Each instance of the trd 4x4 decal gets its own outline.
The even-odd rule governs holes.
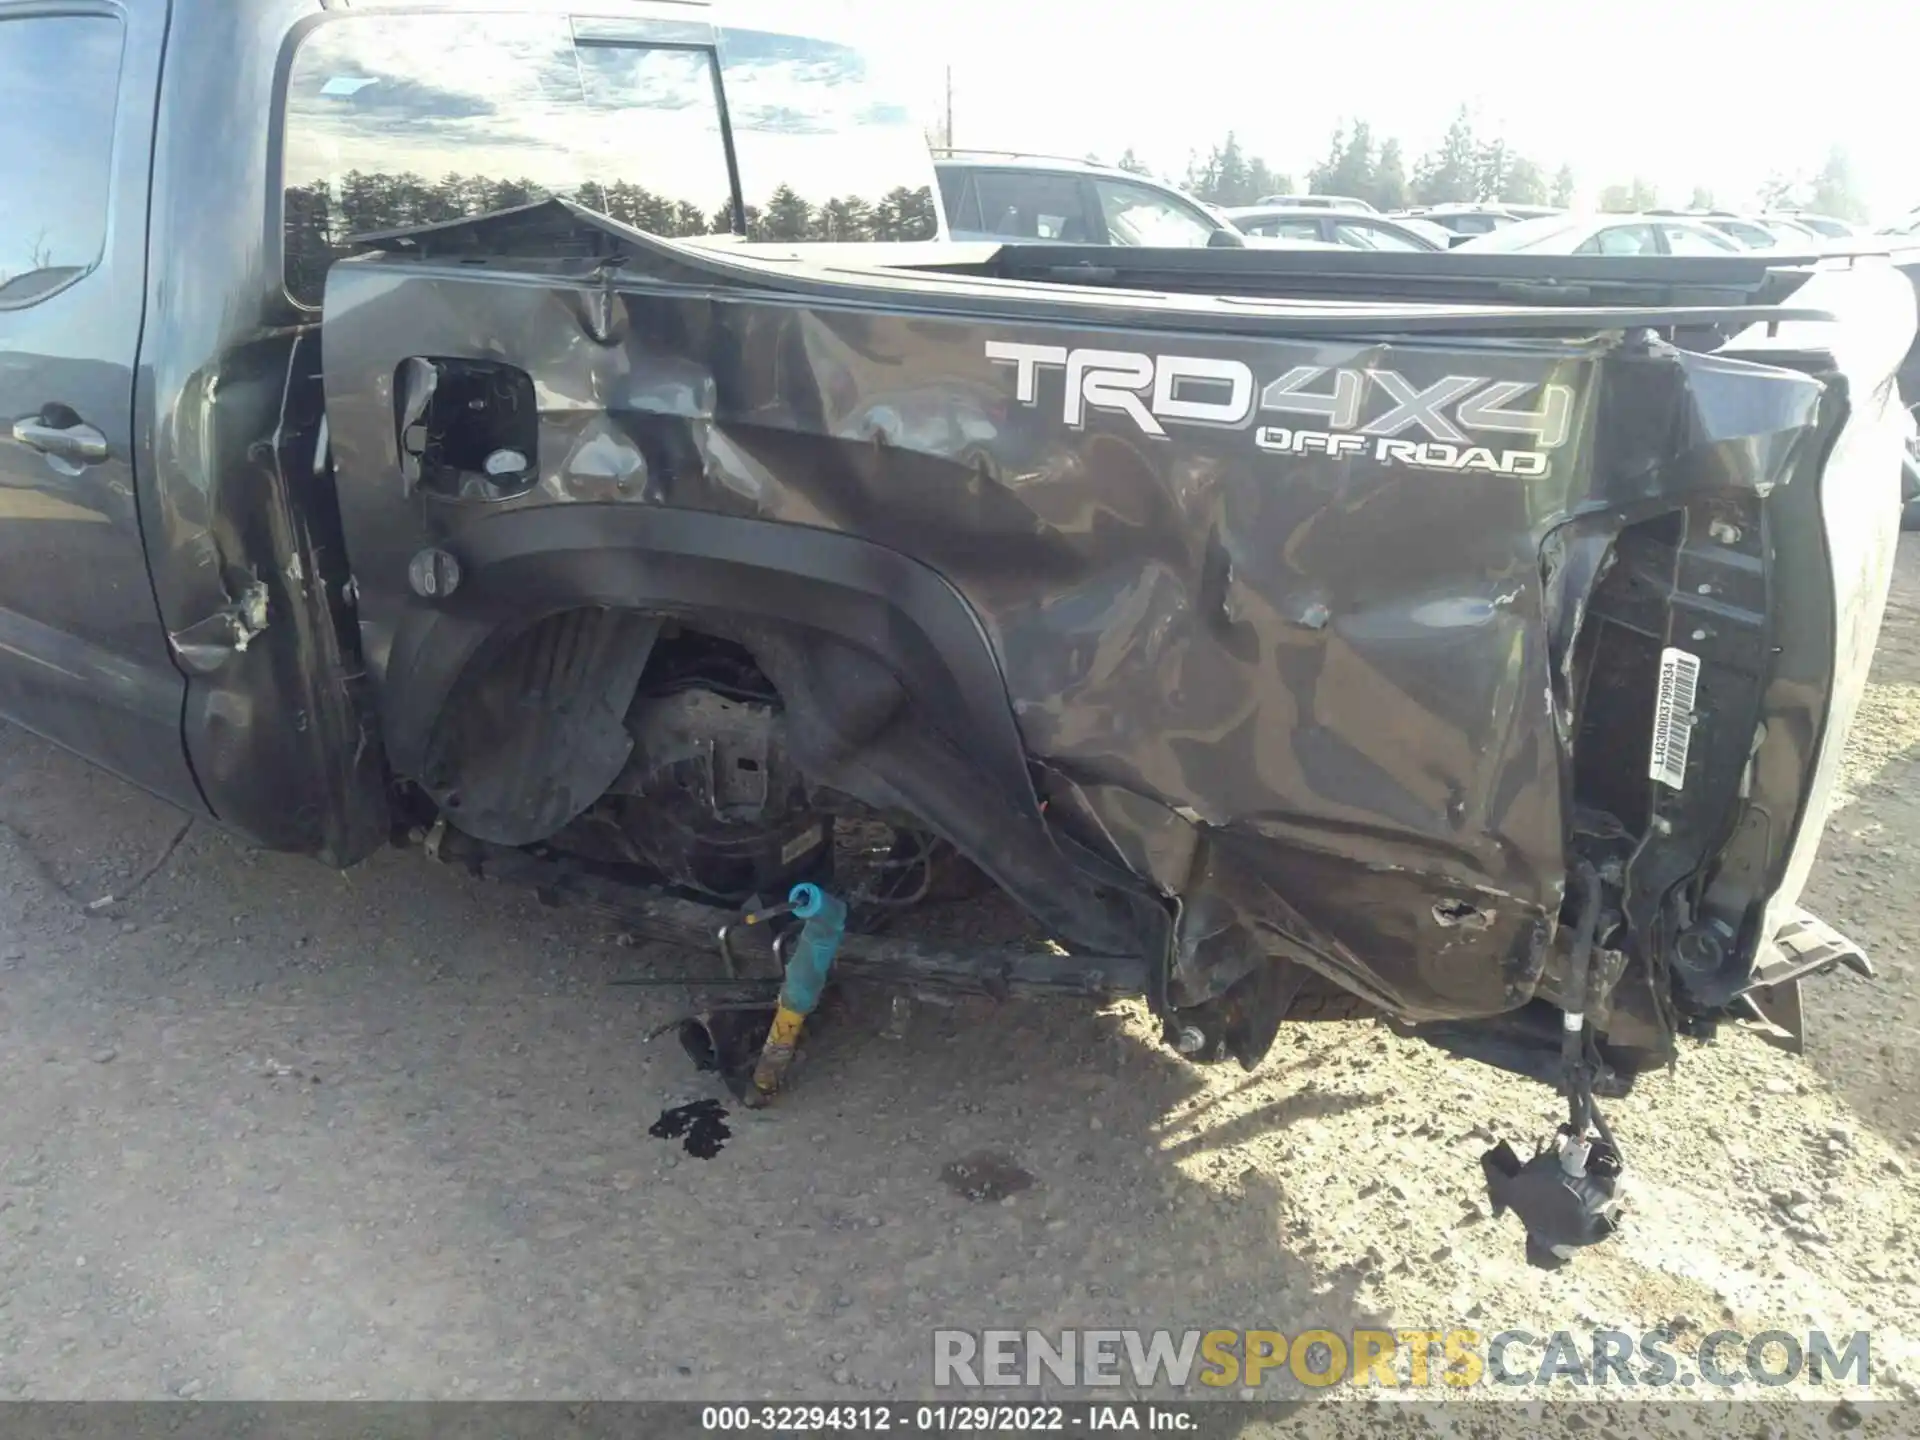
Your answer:
[[[1021,404],[1038,405],[1042,371],[1063,371],[1062,420],[1068,427],[1081,428],[1090,409],[1127,415],[1148,437],[1167,438],[1166,423],[1239,429],[1268,414],[1319,418],[1326,429],[1260,423],[1254,428],[1254,444],[1267,453],[1371,458],[1379,462],[1442,470],[1480,470],[1526,476],[1546,474],[1548,453],[1568,441],[1575,391],[1567,385],[1450,374],[1422,387],[1391,370],[1295,366],[1260,387],[1251,367],[1238,360],[993,341],[986,341],[987,359],[1015,367],[1015,396]],[[1473,433],[1532,437],[1533,447],[1509,451],[1475,443]],[[1530,399],[1533,408],[1512,408]]]

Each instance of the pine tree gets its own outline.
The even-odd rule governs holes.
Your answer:
[[[1868,209],[1859,194],[1849,155],[1842,146],[1832,146],[1822,167],[1815,175],[1811,183],[1810,208],[1814,213],[1851,221],[1865,221]]]
[[[1800,186],[1797,180],[1776,171],[1771,173],[1758,192],[1759,207],[1764,211],[1774,211],[1796,206]]]
[[[1483,201],[1492,201],[1503,197],[1506,191],[1513,159],[1504,138],[1496,137],[1492,140],[1478,143],[1475,147],[1474,164],[1474,184],[1476,193],[1472,198]]]
[[[1389,139],[1382,145],[1375,169],[1371,193],[1366,196],[1379,210],[1388,211],[1404,209],[1410,204],[1410,193],[1401,144],[1398,139]]]
[[[1543,168],[1527,157],[1515,156],[1508,167],[1504,183],[1494,198],[1518,204],[1541,205],[1548,203],[1548,184]]]
[[[1638,213],[1652,209],[1659,204],[1657,189],[1642,177],[1634,177],[1630,183],[1609,185],[1601,193],[1599,209],[1608,213]]]
[[[1209,168],[1210,162],[1203,162],[1196,152],[1190,151],[1189,158],[1183,181],[1183,188],[1202,199],[1211,199],[1214,177]]]
[[[1416,199],[1425,204],[1477,200],[1481,159],[1468,109],[1462,105],[1438,147],[1423,157],[1416,168],[1413,186]]]
[[[1347,148],[1347,140],[1344,125],[1339,125],[1333,132],[1325,159],[1308,171],[1308,183],[1309,193],[1334,193],[1334,181],[1340,170]]]
[[[349,172],[342,178],[339,209],[345,232],[349,235],[368,233],[388,228],[382,199],[384,192],[383,177],[356,170]]]
[[[457,219],[467,214],[464,203],[465,180],[458,172],[448,172],[431,188],[425,207],[428,219],[437,221]]]
[[[326,269],[343,252],[336,247],[340,238],[334,235],[330,192],[325,180],[306,187],[289,186],[283,196],[285,262],[284,266],[289,292],[297,298],[317,300],[323,291]],[[31,268],[41,268],[48,260],[37,249],[29,258]],[[4,269],[0,269],[0,283],[9,278]]]
[[[772,240],[798,241],[808,238],[812,215],[812,206],[789,185],[783,183],[770,194],[764,217],[765,238]]]
[[[1213,147],[1204,162],[1196,155],[1190,157],[1183,188],[1199,199],[1222,206],[1254,204],[1267,195],[1291,189],[1291,180],[1270,170],[1261,158],[1248,156],[1233,132],[1229,132],[1223,143]]]
[[[522,177],[517,179],[493,181],[490,186],[490,192],[486,209],[492,211],[513,208],[528,204],[547,195],[546,190],[529,179]]]
[[[1375,163],[1374,144],[1370,125],[1364,121],[1358,121],[1339,149],[1337,161],[1325,187],[1325,194],[1365,198],[1375,187]]]
[[[706,216],[699,206],[689,201],[683,200],[675,203],[672,228],[668,233],[681,237],[705,233],[707,226]]]
[[[1289,175],[1271,170],[1263,159],[1256,157],[1248,162],[1248,191],[1254,204],[1268,196],[1278,194],[1290,194],[1294,192],[1294,179]]]
[[[901,186],[888,193],[888,198],[893,202],[900,232],[898,238],[911,241],[930,240],[937,237],[939,229],[939,211],[931,186],[921,186],[911,190]]]
[[[831,241],[846,241],[867,240],[872,238],[872,219],[871,206],[857,195],[829,200],[820,208],[815,220],[815,232],[819,239]]]
[[[1215,190],[1214,203],[1225,205],[1251,204],[1257,197],[1250,193],[1249,172],[1246,158],[1235,133],[1230,131],[1219,152],[1215,172]]]

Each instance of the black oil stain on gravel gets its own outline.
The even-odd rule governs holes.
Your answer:
[[[948,1163],[941,1172],[943,1182],[955,1193],[974,1201],[998,1201],[1032,1186],[1035,1176],[997,1152],[981,1151]]]
[[[684,1137],[683,1148],[697,1158],[708,1159],[717,1154],[732,1132],[724,1122],[728,1112],[715,1099],[704,1099],[662,1111],[659,1117],[649,1128],[649,1134],[657,1138],[671,1139]]]

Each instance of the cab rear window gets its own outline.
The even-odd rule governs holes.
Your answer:
[[[287,286],[297,301],[319,303],[326,269],[360,234],[457,219],[557,195],[567,196],[657,233],[679,236],[729,230],[733,223],[733,188],[722,134],[713,55],[709,50],[577,41],[566,15],[491,14],[482,28],[468,15],[437,13],[347,16],[319,26],[302,40],[289,73],[283,129],[283,219]]]
[[[776,240],[911,241],[937,238],[940,222],[931,156],[920,123],[864,53],[844,43],[759,30],[730,28],[721,31],[719,45],[728,119],[737,156],[750,238]]]
[[[781,240],[931,239],[939,231],[930,162],[921,133],[905,110],[876,93],[859,52],[827,42],[756,31],[721,31],[712,43],[660,43],[624,37],[623,27],[543,13],[435,14],[348,14],[319,25],[301,40],[289,71],[282,124],[282,212],[285,280],[292,297],[317,306],[328,265],[353,249],[353,236],[468,217],[559,195],[649,232],[673,238],[746,230],[750,238]]]

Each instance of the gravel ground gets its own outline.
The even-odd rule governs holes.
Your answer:
[[[1871,949],[1880,978],[1826,977],[1809,985],[1810,1049],[1796,1058],[1733,1030],[1607,1108],[1635,1173],[1626,1233],[1554,1275],[1524,1266],[1517,1222],[1486,1216],[1476,1160],[1494,1131],[1525,1143],[1555,1123],[1560,1103],[1545,1089],[1399,1038],[1371,1020],[1293,1027],[1257,1074],[1186,1066],[1153,1042],[1138,1006],[918,1007],[904,1038],[886,1038],[859,999],[821,1030],[797,1089],[770,1113],[729,1115],[732,1139],[709,1161],[647,1134],[661,1108],[722,1093],[650,1029],[673,1016],[674,991],[609,987],[617,976],[677,971],[687,957],[620,945],[604,923],[394,851],[343,874],[250,848],[199,823],[132,898],[91,913],[85,903],[129,884],[180,831],[180,814],[34,739],[0,729],[0,1395],[43,1398],[914,1397],[927,1391],[934,1327],[1378,1327],[1674,1330],[1682,1357],[1710,1329],[1873,1332],[1872,1386],[1823,1389],[1799,1406],[1749,1384],[1737,1434],[1829,1432],[1858,1423],[1852,1401],[1918,1399],[1920,1076],[1912,866],[1920,851],[1920,546],[1909,537],[1847,788],[1806,903]],[[977,1204],[942,1184],[942,1167],[981,1149],[1003,1153],[1035,1178],[1009,1201]],[[1615,1435],[1698,1433],[1675,1406],[1615,1407],[1569,1424]],[[1863,1433],[1913,1434],[1915,1426],[1868,1406]],[[1344,1429],[1360,1415],[1322,1410],[1286,1430]]]

